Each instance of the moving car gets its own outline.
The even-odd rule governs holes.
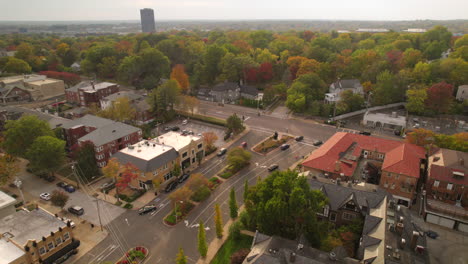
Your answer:
[[[279,165],[277,164],[273,164],[268,167],[268,171],[272,172],[273,171],[279,168]]]
[[[323,142],[319,140],[315,141],[314,141],[313,145],[315,146],[319,146],[323,144]]]
[[[173,181],[167,184],[166,189],[165,187],[165,192],[168,193],[175,189],[177,187],[178,183],[178,181],[176,180]]]
[[[72,206],[68,208],[68,210],[69,212],[78,216],[80,216],[84,214],[84,209],[82,207],[78,206]]]
[[[39,195],[41,199],[46,200],[44,201],[49,201],[51,198],[51,194],[46,192],[44,193],[42,193]]]
[[[227,150],[226,148],[221,148],[217,154],[217,156],[224,156],[222,155],[226,154]]]
[[[144,215],[146,214],[157,210],[157,206],[153,205],[147,205],[149,206],[145,206],[139,209],[138,212],[139,215]]]
[[[186,173],[184,174],[183,175],[179,177],[178,182],[178,183],[182,183],[188,179],[190,175]]]
[[[280,146],[281,151],[282,150],[285,150],[289,148],[291,146],[288,144],[284,144]]]
[[[242,142],[240,146],[245,149],[246,147],[247,149],[247,142]]]
[[[66,185],[64,188],[64,190],[70,193],[72,193],[76,191],[75,187],[72,185]]]
[[[63,182],[59,182],[55,185],[60,188],[65,188],[66,185],[67,187],[67,184]]]
[[[298,136],[294,139],[297,141],[298,141],[298,142],[303,140],[305,138],[302,136]]]

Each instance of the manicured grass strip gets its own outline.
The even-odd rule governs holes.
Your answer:
[[[239,240],[238,241],[234,241],[230,235],[223,245],[218,251],[216,255],[213,259],[210,264],[223,264],[230,263],[230,258],[234,253],[243,248],[250,249],[253,237],[241,234],[241,236]]]
[[[226,126],[226,121],[224,120],[213,117],[200,115],[198,114],[193,114],[182,111],[177,111],[178,114],[185,117],[209,123],[216,125],[222,126]]]

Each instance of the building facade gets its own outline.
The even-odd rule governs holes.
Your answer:
[[[99,83],[95,84],[92,80],[91,82],[82,82],[66,90],[65,93],[66,100],[67,102],[76,104],[80,106],[90,106],[91,104],[95,104],[100,107],[101,100],[105,97],[118,92],[119,88],[118,84],[106,82]]]
[[[43,75],[37,75],[34,74],[30,75],[26,75],[6,77],[0,79],[0,88],[8,88],[8,90],[16,86],[22,89],[22,90],[26,90],[32,100],[43,100],[59,96],[62,96],[65,92],[65,86],[63,81],[55,79],[48,78]]]
[[[152,33],[156,31],[155,25],[154,10],[149,8],[145,8],[140,10],[141,22],[142,28],[142,32],[145,33]]]
[[[204,147],[203,138],[198,136],[190,135],[184,135],[173,131],[171,131],[156,138],[159,143],[173,147],[179,155],[180,159],[180,165],[183,172],[188,172],[192,171],[199,166],[203,160],[205,154]]]

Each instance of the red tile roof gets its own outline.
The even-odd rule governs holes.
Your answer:
[[[429,164],[428,177],[436,180],[463,185],[468,185],[468,153],[464,153],[464,152],[445,149],[440,149],[429,158]],[[453,177],[454,172],[464,175],[459,177]],[[435,158],[439,158],[436,161]]]
[[[414,145],[398,141],[383,139],[369,136],[340,132],[336,133],[318,149],[311,154],[302,164],[305,167],[312,168],[332,173],[342,173],[346,176],[352,176],[357,165],[360,157],[363,150],[366,150],[385,154],[385,158],[381,169],[389,172],[402,174],[414,177],[419,177],[419,173],[420,159],[424,159],[425,153],[424,148]],[[339,170],[335,170],[337,166],[336,162],[339,162]],[[356,157],[358,159],[354,160],[349,155]],[[344,154],[348,151],[348,155]]]

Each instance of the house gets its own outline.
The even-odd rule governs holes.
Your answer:
[[[20,119],[24,115],[34,115],[38,117],[38,119],[42,120],[48,123],[51,129],[55,129],[61,127],[66,123],[70,122],[71,120],[54,115],[39,111],[27,108],[15,106],[7,106],[3,107],[0,107],[0,121],[2,128],[6,121],[11,120],[16,120]]]
[[[171,179],[174,175],[172,173],[176,164],[180,164],[180,158],[178,152],[173,147],[161,144],[157,140],[153,139],[154,140],[144,140],[125,148],[114,154],[112,157],[117,159],[120,164],[125,164],[130,163],[139,169],[138,178],[131,181],[130,185],[136,188],[140,188],[148,190],[154,187],[153,183],[155,180],[159,180],[163,183]]]
[[[73,72],[79,72],[81,70],[81,66],[80,63],[76,62],[75,62],[70,66]]]
[[[31,264],[42,263],[46,264],[59,263],[76,253],[76,248],[80,246],[80,241],[75,239],[71,227],[70,222],[65,223],[50,213],[40,208],[38,208],[31,211],[21,210],[0,219],[0,263]]]
[[[101,109],[106,109],[110,107],[120,98],[126,98],[129,100],[130,104],[136,111],[134,119],[137,123],[141,125],[143,124],[147,124],[154,120],[154,115],[149,104],[146,100],[146,94],[140,94],[134,91],[121,91],[123,92],[118,92],[105,97],[100,100]]]
[[[136,93],[132,91],[123,91],[115,93],[114,93],[105,97],[101,99],[100,100],[100,105],[102,110],[104,110],[112,106],[118,99],[122,98],[126,98],[128,99],[130,103],[144,99],[144,96]]]
[[[1,191],[0,192],[0,219],[8,215],[14,214],[16,210],[15,209],[14,205],[16,204],[16,200],[12,197]]]
[[[0,78],[0,87],[4,88],[8,86],[13,87],[15,86],[21,89],[26,90],[32,100],[44,100],[55,97],[63,95],[65,92],[65,86],[63,81],[49,78],[43,75],[37,75],[33,74],[31,75],[25,75],[15,76]]]
[[[199,88],[197,92],[197,98],[201,100],[210,101],[214,101],[214,99],[212,95],[211,94],[211,90],[207,88]]]
[[[461,101],[468,100],[468,85],[461,85],[460,87],[459,85],[456,96],[456,100]]]
[[[446,149],[440,149],[429,157],[428,164],[427,179],[425,187],[426,193],[425,218],[427,222],[438,224],[453,229],[468,232],[468,191],[465,190],[468,189],[468,153]]]
[[[65,92],[66,102],[73,103],[82,106],[90,106],[91,104],[95,104],[100,105],[100,100],[107,96],[108,96],[119,91],[119,85],[114,83],[104,82],[99,83],[95,84],[94,81],[84,81],[66,90]]]
[[[310,171],[312,176],[330,178],[342,181],[361,180],[365,170],[363,164],[371,163],[380,167],[381,173],[375,183],[379,185],[393,195],[394,198],[398,200],[398,203],[410,206],[415,197],[416,190],[422,172],[424,168],[425,152],[424,148],[411,144],[399,141],[384,139],[375,137],[342,132],[336,133],[318,149],[302,162],[303,171]]]
[[[173,147],[179,155],[180,163],[182,170],[185,172],[193,171],[202,162],[205,155],[203,138],[198,136],[190,135],[186,135],[173,131],[171,131],[158,137],[155,140],[161,144],[164,145]]]
[[[293,263],[330,264],[338,263],[345,264],[349,264],[360,263],[357,260],[347,257],[342,247],[334,249],[331,254],[308,246],[304,241],[295,241],[276,236],[269,236],[256,231],[251,247],[250,252],[244,260],[242,264],[289,264]]]
[[[23,102],[32,101],[32,97],[30,91],[26,88],[25,88],[23,84],[11,84],[1,88],[0,89],[0,100],[2,103],[15,102]]]
[[[91,115],[86,115],[80,118],[70,121],[62,125],[68,148],[76,144],[81,145],[88,141],[94,143],[96,155],[96,160],[99,167],[104,167],[107,163],[108,159],[115,153],[128,146],[136,143],[142,140],[142,133],[141,129],[119,122],[117,122]]]
[[[229,103],[233,103],[240,98],[241,93],[240,85],[239,87],[238,83],[225,81],[214,86],[211,90],[210,94],[215,102]]]
[[[340,96],[343,91],[350,90],[354,93],[357,94],[363,95],[364,93],[363,88],[359,80],[355,79],[348,79],[342,80],[338,79],[338,80],[330,85],[329,89],[329,93],[325,93],[325,102],[328,103],[335,103],[341,100]]]
[[[241,85],[240,88],[240,97],[249,99],[256,100],[258,99],[259,92],[257,88],[253,86],[249,85]]]
[[[363,121],[363,125],[374,128],[380,128],[392,130],[397,130],[401,131],[402,129],[406,128],[406,121],[407,123],[406,117],[401,115],[399,116],[396,111],[390,114],[382,113],[372,113],[368,111],[364,114]]]

